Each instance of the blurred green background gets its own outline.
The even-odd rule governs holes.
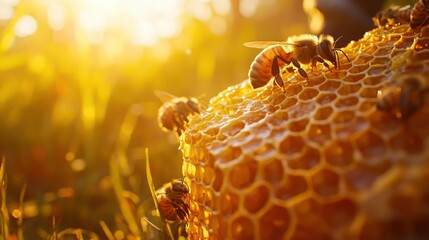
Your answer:
[[[246,79],[249,66],[258,50],[243,48],[243,42],[258,40],[282,40],[288,36],[311,32],[302,1],[248,0],[70,0],[0,0],[0,154],[4,157],[7,175],[7,206],[10,213],[19,208],[19,195],[26,185],[22,215],[24,236],[34,239],[56,229],[81,228],[101,233],[100,220],[104,221],[113,232],[119,229],[126,233],[128,227],[120,225],[124,222],[113,190],[109,162],[118,160],[129,164],[120,170],[127,186],[142,202],[150,197],[147,187],[144,163],[144,149],[149,148],[155,187],[181,176],[181,155],[175,135],[160,131],[157,121],[157,110],[163,103],[153,94],[155,90],[162,90],[177,96],[198,97],[207,104],[209,99],[225,88]],[[11,231],[15,234],[18,228],[16,214],[11,214]]]

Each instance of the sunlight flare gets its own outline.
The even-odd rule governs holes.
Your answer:
[[[35,33],[37,29],[37,21],[32,16],[28,15],[24,15],[19,19],[14,28],[14,30],[15,34],[19,37],[26,37],[31,35]]]
[[[184,0],[160,0],[156,1],[146,0],[125,0],[121,1],[117,0],[93,0],[87,1],[81,0],[74,3],[77,10],[77,17],[78,25],[86,32],[88,36],[93,36],[93,42],[102,41],[105,33],[116,29],[116,31],[129,37],[131,42],[138,45],[153,45],[159,42],[160,39],[167,39],[172,38],[181,32],[182,24],[181,18],[184,12]]]

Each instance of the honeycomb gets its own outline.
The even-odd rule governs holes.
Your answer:
[[[351,43],[343,49],[351,61],[347,61],[343,55],[340,59],[341,68],[329,70],[320,64],[311,70],[309,66],[303,66],[309,76],[308,80],[303,78],[297,73],[284,72],[285,91],[270,83],[261,88],[253,89],[247,81],[228,88],[210,100],[208,108],[200,114],[192,117],[186,130],[180,138],[180,148],[183,154],[183,173],[190,188],[190,214],[187,227],[188,239],[292,239],[296,240],[337,239],[365,240],[372,239],[429,239],[429,94],[423,94],[423,103],[408,119],[399,119],[388,112],[377,109],[377,92],[396,80],[394,76],[412,73],[423,74],[429,82],[429,27],[413,30],[407,24],[377,28],[366,33],[361,40]]]

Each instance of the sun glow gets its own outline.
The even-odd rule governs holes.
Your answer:
[[[231,0],[109,0],[43,0],[36,3],[44,8],[47,19],[32,19],[28,17],[22,19],[20,29],[15,30],[17,36],[26,37],[34,34],[37,30],[38,20],[45,21],[53,31],[56,39],[63,34],[64,38],[75,36],[92,44],[98,44],[113,36],[119,41],[126,41],[134,45],[154,46],[164,39],[172,39],[180,35],[187,24],[187,20],[192,18],[205,23],[213,35],[223,35],[228,29],[227,16],[232,10]],[[11,20],[16,13],[19,4],[23,2],[19,0],[0,0],[0,20]],[[251,17],[255,12],[257,6],[266,2],[259,0],[242,0],[238,12],[244,17]],[[266,0],[270,2],[275,0]]]
[[[89,42],[96,43],[103,41],[106,34],[118,34],[129,39],[133,43],[139,45],[151,45],[155,44],[161,39],[166,39],[171,38],[180,33],[182,26],[181,18],[184,12],[184,0],[159,0],[155,1],[151,0],[78,0],[71,3],[64,2],[65,7],[70,4],[75,11],[75,17],[76,25],[88,36]],[[57,1],[52,1],[49,6],[51,10],[49,15],[51,20],[50,24],[55,29],[62,25],[64,17],[61,18],[62,10]]]

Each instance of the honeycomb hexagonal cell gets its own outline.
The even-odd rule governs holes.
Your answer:
[[[273,204],[264,212],[264,213],[259,219],[259,234],[258,238],[265,240],[282,238],[287,232],[290,225],[290,215],[288,211],[285,207]]]
[[[283,200],[295,197],[302,193],[305,193],[308,189],[308,185],[305,178],[304,177],[300,175],[296,175],[288,174],[283,178],[283,182],[275,189],[275,197],[278,199]]]
[[[244,197],[244,206],[246,210],[250,213],[255,213],[259,211],[265,204],[270,196],[269,191],[267,186],[262,185],[257,187],[256,187],[245,196]]]
[[[229,88],[212,98],[207,109],[198,116],[191,116],[188,127],[179,140],[184,160],[183,171],[190,189],[190,214],[187,225],[188,239],[292,239],[297,240],[332,239],[429,239],[429,100],[429,92],[425,91],[418,109],[406,119],[396,117],[388,111],[381,110],[377,107],[379,91],[395,81],[397,75],[422,74],[429,85],[429,26],[413,30],[406,24],[377,28],[365,34],[363,38],[342,49],[350,61],[340,54],[341,69],[327,69],[320,63],[311,71],[310,66],[302,65],[309,78],[305,79],[297,73],[286,71],[282,76],[285,85],[284,89],[270,83],[254,90],[247,81]]]
[[[338,174],[333,171],[326,168],[322,168],[321,170],[314,173],[311,177],[311,182],[313,187],[313,191],[320,196],[325,197],[333,196],[339,193],[340,189],[340,178]]]

